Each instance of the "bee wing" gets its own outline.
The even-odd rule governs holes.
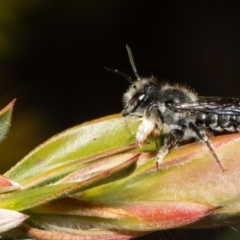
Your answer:
[[[182,103],[177,103],[173,105],[173,110],[180,111],[201,112],[216,114],[231,115],[240,115],[240,99],[238,98],[233,98],[213,97],[206,97],[202,96],[198,98],[198,101]]]

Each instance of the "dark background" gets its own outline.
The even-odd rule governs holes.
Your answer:
[[[32,149],[51,136],[65,129],[80,123],[107,115],[120,112],[122,108],[122,96],[129,84],[124,78],[104,70],[106,65],[120,70],[134,77],[128,58],[125,45],[129,44],[132,49],[139,75],[148,76],[152,74],[160,79],[168,79],[172,82],[186,83],[193,88],[201,95],[235,96],[240,98],[240,7],[236,4],[218,1],[214,1],[204,4],[200,1],[162,1],[126,0],[116,1],[108,0],[94,1],[54,0],[18,1],[6,0],[0,2],[0,106],[3,107],[16,96],[17,101],[13,117],[13,123],[9,136],[0,146],[1,173],[6,171]],[[192,239],[192,231],[188,233],[178,231],[171,233],[156,234],[150,239]],[[196,234],[206,239],[219,239],[220,230],[210,230]],[[231,228],[230,233],[235,233]]]

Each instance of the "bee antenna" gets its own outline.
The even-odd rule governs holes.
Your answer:
[[[121,76],[122,76],[126,79],[127,79],[130,84],[133,84],[133,81],[131,77],[124,73],[116,69],[111,68],[107,67],[105,67],[105,70],[118,74]]]
[[[138,79],[140,79],[140,77],[136,69],[136,67],[133,56],[132,52],[129,46],[127,44],[126,46],[127,50],[131,66],[135,75],[137,78]]]

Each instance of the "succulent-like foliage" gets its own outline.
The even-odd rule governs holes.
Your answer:
[[[123,118],[119,115],[113,115],[71,128],[53,137],[32,151],[17,164],[0,178],[0,229],[2,233],[17,227],[26,237],[40,239],[130,239],[154,231],[182,227],[190,228],[222,226],[239,222],[240,203],[240,170],[239,166],[240,152],[240,134],[235,134],[220,136],[212,139],[212,143],[223,165],[228,171],[222,172],[208,148],[202,142],[197,142],[183,146],[171,151],[157,172],[155,165],[156,146],[155,141],[150,139],[148,144],[141,149],[136,146],[135,136],[139,121],[134,118]],[[0,140],[4,138],[9,128],[13,103],[10,103],[5,109],[0,112]],[[6,220],[11,223],[6,226]]]

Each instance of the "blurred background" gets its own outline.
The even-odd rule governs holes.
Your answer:
[[[240,16],[238,3],[229,3],[225,1],[211,1],[207,5],[197,1],[185,1],[123,0],[119,1],[103,0],[99,1],[53,0],[24,0],[20,1],[8,0],[0,0],[0,109],[13,99],[18,98],[14,109],[12,126],[9,135],[0,146],[0,174],[5,172],[35,147],[53,135],[77,124],[122,111],[122,96],[129,84],[124,78],[104,70],[105,65],[117,69],[133,77],[133,74],[125,47],[126,43],[131,47],[139,74],[143,76],[148,76],[152,74],[160,79],[165,79],[183,84],[187,84],[196,90],[201,95],[233,96],[240,97]],[[240,233],[232,228],[226,228],[207,231],[177,231],[152,234],[148,239],[196,239],[196,236],[207,239],[240,239]]]

